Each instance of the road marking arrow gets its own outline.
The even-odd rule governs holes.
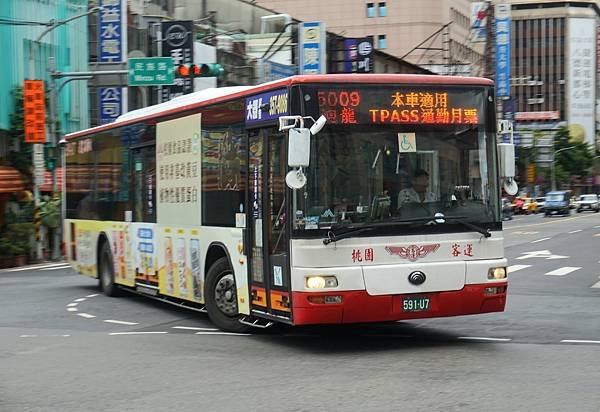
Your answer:
[[[539,251],[523,252],[523,256],[518,257],[515,259],[520,260],[531,258],[544,258],[548,260],[557,259],[563,259],[568,258],[568,256],[556,255],[552,254],[549,250],[541,250]]]

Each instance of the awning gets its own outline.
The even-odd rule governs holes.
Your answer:
[[[6,166],[0,166],[0,193],[12,193],[20,191],[25,188],[25,184],[24,180],[22,176],[18,170],[12,167]]]
[[[39,188],[40,192],[52,192],[52,172],[48,171],[45,171],[44,178],[44,182]],[[60,192],[62,189],[62,183],[63,177],[62,168],[55,168],[57,186],[56,187],[57,192]]]

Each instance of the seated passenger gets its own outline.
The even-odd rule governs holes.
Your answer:
[[[437,200],[434,193],[427,191],[429,184],[429,174],[423,169],[416,170],[411,188],[401,190],[398,195],[398,207],[402,207],[403,203],[412,202],[433,202]]]

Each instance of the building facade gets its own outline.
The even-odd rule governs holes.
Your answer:
[[[470,24],[471,2],[467,0],[332,0],[324,2],[320,0],[256,0],[255,3],[281,13],[289,13],[293,18],[303,21],[325,21],[327,30],[345,37],[361,37],[372,36],[375,48],[440,74],[483,75],[483,44],[473,43],[470,36]]]
[[[48,58],[54,57],[57,71],[86,71],[88,66],[87,43],[87,17],[78,18],[49,31],[37,42],[38,37],[50,26],[42,24],[67,19],[88,12],[88,0],[5,0],[0,3],[0,49],[3,53],[5,63],[0,81],[0,156],[6,155],[7,143],[6,137],[11,126],[11,116],[15,111],[14,89],[23,86],[24,79],[40,79],[45,81],[47,88],[49,79]],[[89,126],[87,88],[84,82],[71,82],[61,89],[59,97],[59,111],[58,116],[63,133],[79,130]]]

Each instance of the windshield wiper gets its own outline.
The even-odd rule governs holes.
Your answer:
[[[460,217],[455,217],[449,216],[451,217],[447,217],[444,219],[450,219],[470,229],[480,233],[485,237],[487,238],[491,237],[491,233],[488,228],[484,228],[467,221]]]
[[[323,245],[327,245],[333,242],[354,236],[355,235],[369,231],[374,229],[377,226],[371,226],[367,227],[360,227],[352,228],[337,235],[333,230],[328,231],[327,238],[323,239]]]

